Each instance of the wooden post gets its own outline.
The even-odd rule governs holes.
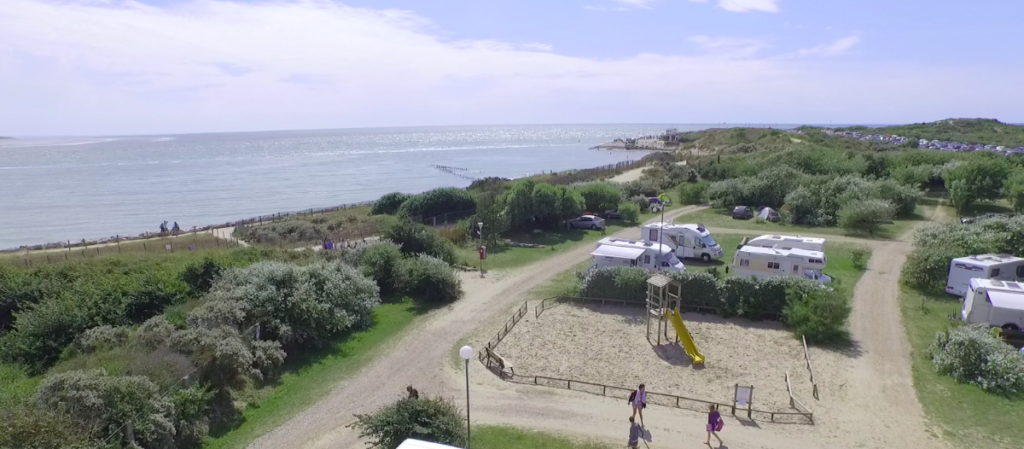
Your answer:
[[[748,402],[747,418],[751,418],[752,416],[752,408],[753,394],[753,390],[754,386],[752,384],[750,387],[750,396]]]
[[[125,437],[130,447],[135,446],[135,442],[134,431],[131,421],[127,421],[125,427]]]

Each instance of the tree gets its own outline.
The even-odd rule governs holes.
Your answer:
[[[620,189],[617,185],[606,182],[597,182],[580,185],[576,188],[585,201],[585,210],[594,213],[600,213],[606,210],[617,208],[622,199],[622,194]]]
[[[509,215],[506,211],[505,197],[491,192],[484,192],[477,196],[476,200],[478,205],[476,215],[471,219],[474,226],[478,223],[483,223],[483,233],[480,237],[483,241],[490,245],[495,245],[500,235],[508,231],[510,227]]]
[[[526,228],[530,226],[533,221],[534,214],[533,199],[533,192],[535,188],[535,182],[530,179],[523,179],[516,182],[507,193],[505,202],[507,206],[507,211],[511,226],[517,228]]]
[[[382,237],[399,245],[403,254],[408,255],[413,255],[424,253],[451,263],[455,263],[455,249],[452,242],[440,236],[434,228],[407,220],[399,220],[383,228]]]
[[[572,219],[579,216],[584,210],[586,205],[584,199],[580,193],[574,189],[563,186],[558,186],[558,192],[559,196],[556,205],[558,212],[558,217],[560,221]]]
[[[398,209],[398,213],[407,217],[418,218],[424,218],[441,215],[447,213],[458,212],[475,209],[475,203],[472,196],[466,190],[454,188],[439,188],[410,197],[403,202]]]
[[[376,201],[374,203],[371,210],[371,214],[375,215],[386,214],[392,215],[398,212],[399,209],[404,202],[412,196],[410,195],[398,192],[393,192],[384,195]]]
[[[943,174],[952,201],[958,212],[962,214],[968,211],[973,204],[979,201],[993,200],[998,199],[1002,191],[1003,185],[1010,173],[1010,164],[1004,161],[987,157],[976,156],[964,161],[955,161],[947,165]]]
[[[1013,205],[1015,212],[1019,213],[1024,212],[1024,170],[1016,170],[1009,176],[1004,185],[1005,196]]]
[[[838,211],[838,222],[839,226],[848,231],[863,231],[873,235],[883,223],[892,220],[895,213],[895,207],[889,202],[884,200],[871,199],[867,200],[855,200],[850,202]]]
[[[619,211],[624,221],[631,224],[635,224],[639,222],[640,214],[640,208],[637,204],[631,203],[624,203],[619,205]]]
[[[437,398],[422,398],[418,399],[404,398],[369,415],[356,415],[357,420],[352,426],[360,430],[360,437],[369,439],[370,448],[395,449],[405,440],[411,438],[459,447],[465,447],[467,439],[464,420],[459,409],[450,401]]]
[[[556,187],[545,183],[537,183],[534,187],[532,199],[534,214],[539,217],[541,222],[547,225],[554,225],[558,223],[560,216],[558,208],[559,195],[560,193]]]

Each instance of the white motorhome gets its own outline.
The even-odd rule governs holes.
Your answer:
[[[795,248],[791,249],[769,248],[753,246],[745,246],[736,251],[733,261],[733,268],[736,276],[750,276],[759,278],[768,277],[791,277],[808,279],[823,282],[830,282],[832,278],[822,272],[826,265],[827,260],[823,252]]]
[[[750,239],[740,246],[752,246],[783,249],[787,250],[792,249],[801,249],[821,252],[825,252],[825,239],[821,238],[783,235],[762,235]]]
[[[1009,330],[1017,330],[1024,329],[1024,284],[1010,281],[971,278],[968,283],[968,289],[962,300],[961,320],[969,324],[984,324]]]
[[[721,247],[712,237],[710,232],[701,224],[675,224],[658,222],[644,225],[641,232],[641,237],[644,241],[665,244],[674,250],[676,256],[682,258],[700,258],[706,262],[723,257],[724,253]]]
[[[967,292],[970,279],[974,278],[1017,281],[1024,280],[1024,259],[1005,254],[984,254],[953,259],[950,264],[947,285],[945,289],[946,293],[962,296]]]
[[[685,271],[685,266],[673,253],[670,247],[656,243],[609,237],[598,241],[595,250],[592,254],[595,267],[600,268],[612,266],[637,266],[654,271],[662,270]]]

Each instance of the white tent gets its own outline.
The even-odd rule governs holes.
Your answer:
[[[769,207],[765,207],[763,208],[762,208],[758,216],[758,218],[765,220],[769,220],[770,214],[775,210]],[[777,217],[777,212],[776,215]]]

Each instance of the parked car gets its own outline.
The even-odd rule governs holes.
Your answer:
[[[596,230],[599,229],[604,229],[606,226],[604,219],[594,215],[583,215],[575,219],[567,221],[570,228],[584,228]]]
[[[617,210],[608,210],[603,213],[605,219],[622,219],[622,214]]]
[[[732,212],[732,218],[746,220],[751,219],[755,216],[751,207],[745,206],[736,206]]]

